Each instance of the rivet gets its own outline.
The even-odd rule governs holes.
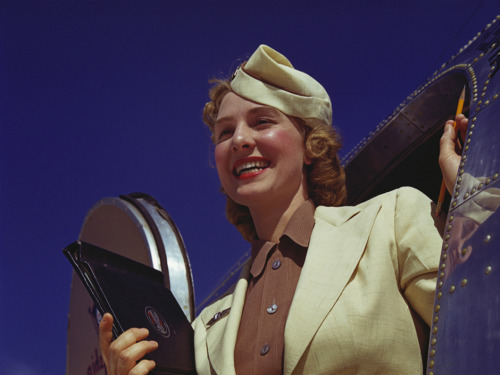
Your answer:
[[[440,305],[436,305],[434,310],[436,314],[437,313],[440,311]],[[437,329],[437,327],[433,327],[436,329]]]
[[[462,256],[465,256],[468,250],[467,248],[463,248],[461,252]]]
[[[493,97],[494,101],[495,100],[498,98],[498,94],[495,94]]]
[[[445,262],[444,264],[443,262],[440,267],[441,270],[444,270],[446,266]]]
[[[493,176],[493,180],[497,179],[498,177],[498,173],[495,173]]]
[[[452,229],[452,225],[450,225],[452,224],[448,225],[447,230],[448,231],[450,231]]]
[[[486,183],[487,184],[489,184],[491,182],[491,178],[487,178]]]
[[[464,155],[462,156],[462,160],[464,160],[468,157],[465,155]],[[472,124],[471,129],[473,126]]]
[[[456,287],[453,285],[452,284],[449,290],[450,295],[451,294],[455,291]]]
[[[441,279],[444,278],[445,275],[444,272],[442,272],[439,274],[439,278]]]
[[[434,338],[431,340],[431,345],[434,346],[436,344],[437,340],[438,339]]]
[[[471,190],[471,194],[474,194],[476,192],[476,188],[474,188]]]
[[[464,173],[464,169],[461,169],[459,173],[461,175]]]
[[[432,368],[433,368],[435,364],[434,360],[431,360],[429,363],[429,367]]]
[[[442,288],[443,284],[443,282],[441,281],[439,281],[437,286],[438,288]]]
[[[444,239],[445,239],[446,242],[450,237],[450,234],[446,234]]]
[[[468,279],[463,279],[461,282],[461,286],[464,287],[466,286],[468,281],[466,280]]]
[[[485,274],[490,274],[492,270],[492,267],[491,266],[487,266],[485,270]]]
[[[455,207],[457,203],[455,200],[452,204],[452,207]]]
[[[459,196],[459,192],[457,192],[459,191],[455,192],[454,196],[455,198]]]
[[[454,218],[453,214],[451,217],[450,215],[449,222],[452,222]]]
[[[464,195],[464,199],[466,199],[469,195],[469,193],[465,193]]]
[[[438,292],[437,295],[437,299],[440,299],[442,296],[442,292]]]
[[[435,349],[432,349],[430,352],[430,356],[433,357],[435,356]]]
[[[445,261],[447,257],[447,255],[445,252],[442,256],[442,261]]]
[[[481,183],[478,185],[478,189],[482,189],[484,185]]]
[[[473,135],[473,131],[470,131],[468,134],[468,136],[472,136]],[[478,104],[479,104],[479,103],[478,102]]]
[[[469,145],[468,145],[463,149],[466,151],[469,149]]]
[[[485,103],[485,105],[489,105],[490,101],[488,99]]]
[[[437,334],[438,330],[438,327],[435,326],[435,328],[434,326],[432,332],[434,335]]]
[[[445,250],[448,249],[449,245],[450,244],[446,243],[445,242],[444,247]]]
[[[491,240],[491,234],[487,234],[484,239],[483,242],[485,243],[489,243]]]
[[[462,181],[462,177],[460,176],[457,180],[457,182],[461,183],[460,182]]]

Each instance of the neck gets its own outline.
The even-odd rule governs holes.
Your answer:
[[[302,187],[298,193],[290,200],[284,201],[274,201],[272,205],[263,205],[259,207],[249,207],[250,211],[258,237],[260,239],[278,243],[280,238],[284,231],[291,217],[297,208],[305,202],[308,198],[307,189]]]

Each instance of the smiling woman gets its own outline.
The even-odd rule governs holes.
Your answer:
[[[248,207],[260,238],[277,242],[282,231],[291,214],[308,198],[304,165],[311,163],[305,154],[303,133],[295,121],[277,110],[246,100],[233,93],[228,93],[221,102],[218,118],[215,123],[215,136],[216,140],[215,157],[218,173],[223,189],[230,198],[240,205]],[[268,219],[273,216],[279,217],[283,224],[269,225]],[[268,232],[272,227],[280,229],[276,231]],[[271,212],[279,214],[274,216]]]
[[[269,106],[261,106],[236,94],[231,87],[232,81],[216,81],[217,83],[210,91],[211,101],[206,104],[203,114],[204,120],[212,132],[212,140],[217,146],[220,141],[230,137],[232,132],[231,125],[231,120],[235,120],[230,116],[221,115],[221,107],[227,94],[232,97],[231,102],[240,103],[250,106],[248,116],[253,116],[248,126],[262,130],[270,128],[276,122],[285,120],[293,123],[295,127],[304,136],[301,145],[292,151],[284,147],[289,152],[294,152],[298,150],[305,153],[304,160],[305,180],[307,185],[308,195],[317,205],[337,206],[344,203],[346,199],[345,177],[338,155],[341,145],[340,139],[335,129],[331,125],[331,113],[327,113],[330,106],[329,100],[323,102],[323,110],[320,117],[312,117],[305,119],[285,114],[281,111]],[[250,241],[256,236],[254,221],[247,206],[238,203],[227,194],[227,216],[229,221],[238,228],[244,238]],[[321,86],[315,85],[320,97],[328,98],[327,94]],[[286,107],[286,96],[280,108]],[[289,112],[297,113],[294,106]],[[310,78],[309,81],[316,82]]]
[[[314,374],[318,373],[339,374],[422,374],[426,343],[425,334],[430,323],[441,242],[441,222],[432,215],[432,201],[415,189],[403,188],[384,194],[354,207],[342,206],[346,198],[345,179],[337,154],[340,144],[337,134],[331,126],[331,104],[328,94],[316,80],[304,73],[296,70],[284,56],[263,44],[235,73],[231,80],[217,82],[210,92],[210,102],[206,104],[203,117],[212,132],[217,170],[227,202],[227,216],[252,246],[252,254],[233,290],[203,310],[194,322],[196,367],[199,374]],[[139,330],[127,331],[111,344],[108,315],[101,324],[101,348],[111,374],[133,373],[146,374],[155,364],[140,358],[156,346],[146,340],[147,332]]]

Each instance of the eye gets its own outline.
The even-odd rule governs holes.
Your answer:
[[[219,143],[231,137],[232,131],[232,129],[230,128],[224,128],[217,132],[216,133],[216,143]]]
[[[274,124],[275,122],[268,118],[259,118],[256,120],[255,127],[261,128],[265,128],[270,126]]]

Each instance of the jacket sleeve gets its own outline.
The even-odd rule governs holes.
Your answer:
[[[438,268],[442,244],[442,236],[444,225],[444,218],[436,218],[434,214],[434,205],[431,200],[418,190],[411,188],[402,188],[397,191],[394,217],[395,239],[398,255],[399,277],[400,287],[410,305],[429,326],[431,322]]]

